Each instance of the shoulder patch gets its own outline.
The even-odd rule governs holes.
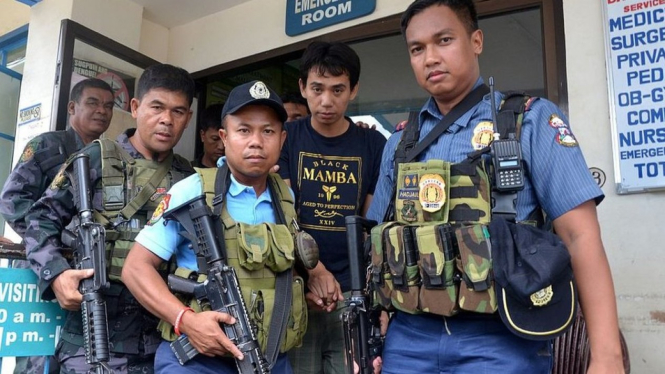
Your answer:
[[[28,142],[19,160],[19,163],[23,163],[29,161],[34,157],[35,150],[36,144],[39,142],[35,139],[33,139]]]
[[[572,132],[566,123],[556,114],[552,114],[549,119],[548,122],[551,127],[555,128],[558,132],[555,137],[555,141],[559,144],[568,147],[577,147],[578,143]]]
[[[170,194],[169,194],[164,195],[164,196],[155,210],[151,218],[147,223],[148,227],[153,225],[158,221],[159,221],[168,208],[171,196]]]

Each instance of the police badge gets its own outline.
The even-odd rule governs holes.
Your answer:
[[[445,182],[441,176],[437,174],[425,174],[420,177],[419,189],[419,200],[424,210],[432,213],[441,209],[446,201]]]
[[[250,95],[255,99],[269,99],[270,97],[270,92],[266,85],[262,82],[258,80],[250,89]]]

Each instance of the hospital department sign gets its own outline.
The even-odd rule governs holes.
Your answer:
[[[376,4],[376,0],[287,0],[286,19],[286,34],[290,36],[294,36],[346,21],[370,14],[374,11]]]

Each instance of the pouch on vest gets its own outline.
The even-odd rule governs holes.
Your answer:
[[[455,245],[454,234],[449,224],[419,226],[415,232],[419,254],[422,283],[419,298],[420,309],[424,312],[433,313],[438,315],[449,316],[455,315],[459,310],[457,305],[458,300],[459,284],[455,281],[457,249]]]
[[[374,226],[371,230],[371,280],[374,290],[374,299],[375,305],[379,305],[388,311],[393,310],[391,301],[391,297],[393,290],[393,285],[389,267],[387,262],[386,253],[384,249],[387,233],[386,229],[397,224],[396,222],[387,222]]]
[[[291,268],[294,261],[294,249],[293,238],[287,226],[270,223],[263,223],[254,225],[238,222],[238,244],[239,248],[238,255],[240,265],[246,269],[252,271],[259,270],[266,266],[273,271],[277,273]]]
[[[267,344],[270,324],[272,316],[272,309],[275,299],[275,289],[252,289],[249,287],[242,287],[243,297],[247,304],[247,311],[257,330],[257,338],[261,347],[261,351],[265,352]],[[294,276],[294,280],[292,284],[292,307],[287,322],[285,334],[284,338],[280,347],[280,352],[284,353],[290,349],[301,345],[303,337],[306,331],[307,321],[307,307],[303,296],[304,292],[303,279],[298,276]]]
[[[439,160],[428,160],[427,162],[403,163],[399,165],[396,196],[395,197],[395,213],[397,221],[409,224],[436,221],[447,222],[449,213],[450,167],[450,163]]]
[[[486,225],[475,224],[461,227],[455,230],[460,256],[457,261],[458,270],[462,273],[462,280],[459,290],[459,305],[461,309],[481,313],[494,313],[497,309],[497,304],[493,280],[491,274],[491,250],[489,236]]]
[[[415,241],[413,237],[412,228],[408,226],[396,225],[387,229],[387,238],[384,249],[385,250],[393,285],[392,299],[392,303],[397,309],[408,312],[413,313],[418,310],[418,304],[420,276],[417,260],[417,251]]]
[[[271,241],[269,256],[266,265],[272,270],[277,273],[290,269],[294,263],[294,238],[291,234],[288,227],[284,225],[270,223],[266,223]]]

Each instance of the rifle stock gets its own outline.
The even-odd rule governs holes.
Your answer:
[[[347,373],[354,374],[354,361],[358,366],[359,374],[373,374],[372,360],[381,354],[383,343],[383,338],[380,334],[380,309],[374,307],[371,295],[367,288],[367,263],[368,253],[365,249],[364,242],[364,232],[369,232],[377,223],[358,216],[349,216],[345,218],[347,233],[347,241],[351,281],[351,296],[346,302],[347,309],[342,314]]]
[[[201,195],[164,214],[164,219],[178,221],[185,230],[181,234],[191,241],[197,255],[204,257],[207,267],[207,280],[203,283],[192,285],[193,281],[173,275],[169,277],[169,285],[196,297],[200,307],[207,303],[212,310],[232,315],[237,322],[232,325],[222,324],[221,326],[227,336],[238,348],[244,354],[244,360],[235,360],[239,374],[265,374],[269,373],[268,363],[262,353],[247,311],[234,268],[227,265],[225,251],[222,246],[223,242],[215,234],[211,210],[205,202],[205,196]],[[185,335],[181,335],[177,340],[171,343],[171,347],[179,362],[183,365],[199,354]]]

